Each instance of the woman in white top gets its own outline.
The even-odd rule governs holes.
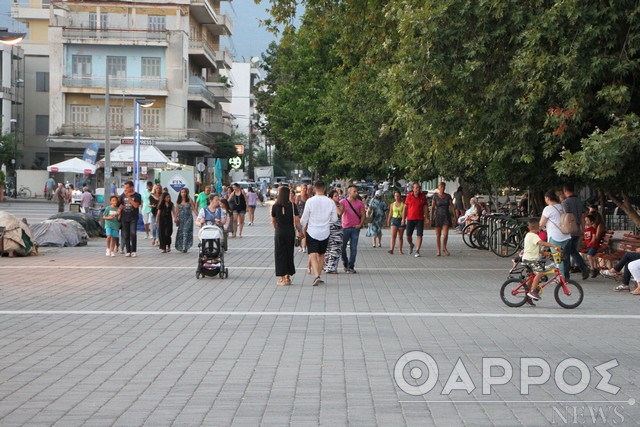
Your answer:
[[[540,228],[546,227],[549,243],[559,247],[564,251],[564,248],[570,241],[572,235],[563,233],[560,229],[561,214],[564,213],[563,207],[559,200],[558,196],[552,191],[545,192],[545,201],[547,205],[544,209],[540,221]],[[557,266],[563,275],[565,271],[564,266],[564,261]],[[556,252],[556,248],[551,248],[552,252]]]

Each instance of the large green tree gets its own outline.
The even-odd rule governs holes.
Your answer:
[[[630,207],[628,194],[635,190],[635,167],[640,159],[638,146],[639,126],[639,2],[629,0],[598,2],[591,1],[507,0],[396,0],[363,2],[355,0],[269,0],[274,18],[269,24],[284,26],[296,43],[282,43],[275,49],[290,49],[286,55],[297,58],[296,66],[302,70],[316,69],[316,60],[325,65],[321,80],[307,72],[304,83],[282,78],[282,56],[273,61],[279,85],[270,95],[274,104],[282,94],[295,93],[312,104],[307,107],[316,114],[313,131],[319,142],[314,151],[317,156],[338,155],[332,167],[341,172],[359,174],[358,167],[376,173],[391,165],[403,168],[408,176],[423,178],[439,175],[449,178],[458,177],[479,187],[496,186],[526,187],[540,191],[571,181],[601,189],[640,224],[640,219]],[[289,120],[290,127],[307,126],[300,118],[305,113],[296,109],[295,114],[284,114],[279,120]],[[307,8],[300,28],[292,30],[290,24],[300,3]],[[320,97],[309,96],[309,78],[328,90]],[[274,137],[281,138],[283,134],[274,128]],[[358,160],[350,164],[348,157]]]

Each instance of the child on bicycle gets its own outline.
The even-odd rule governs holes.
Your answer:
[[[552,247],[559,251],[561,249],[557,246],[540,239],[539,233],[539,224],[538,219],[533,218],[528,221],[528,227],[529,231],[524,238],[524,249],[522,259],[522,263],[528,266],[535,274],[530,290],[527,295],[531,300],[536,301],[540,300],[538,286],[545,272],[544,264],[540,262],[540,247]]]

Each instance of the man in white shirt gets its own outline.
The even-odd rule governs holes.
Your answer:
[[[315,278],[313,283],[313,287],[324,282],[320,276],[323,269],[324,259],[324,255],[326,251],[330,233],[330,223],[338,220],[335,203],[325,195],[325,185],[323,181],[317,181],[314,186],[315,190],[315,195],[306,201],[304,211],[301,220],[301,225],[306,231],[307,248]]]

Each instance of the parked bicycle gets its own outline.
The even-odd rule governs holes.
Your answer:
[[[523,248],[524,242],[524,237],[528,231],[527,224],[528,218],[508,218],[502,226],[494,230],[489,237],[489,249],[495,254],[501,257],[510,257]]]
[[[538,296],[541,297],[545,287],[555,284],[554,297],[557,303],[562,307],[568,309],[572,309],[577,307],[582,303],[584,296],[583,290],[580,284],[573,280],[566,280],[561,273],[558,266],[562,261],[562,253],[558,252],[552,254],[554,263],[549,266],[544,266],[544,261],[541,261],[545,276],[539,285]],[[500,291],[500,296],[502,300],[507,306],[514,307],[519,307],[525,304],[529,298],[527,295],[535,277],[535,274],[530,267],[517,261],[509,273],[510,278],[502,284]],[[552,276],[550,279],[546,276]]]
[[[24,186],[20,186],[19,190],[17,190],[11,185],[6,185],[4,189],[4,193],[5,197],[15,198],[19,197],[24,198],[31,198],[32,193],[29,187]]]

